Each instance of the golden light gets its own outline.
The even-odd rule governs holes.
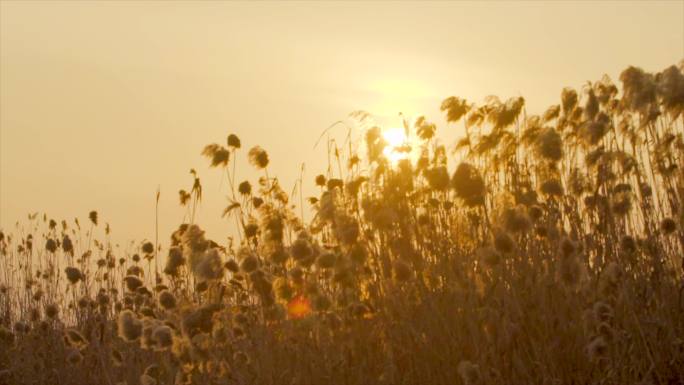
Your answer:
[[[367,106],[367,110],[372,111],[376,114],[382,116],[396,116],[397,111],[401,111],[405,114],[412,115],[417,115],[424,113],[426,106],[425,101],[433,98],[437,98],[443,95],[434,91],[429,79],[425,79],[425,74],[389,73],[374,74],[363,84],[372,94],[376,96]]]
[[[387,145],[383,151],[383,155],[393,164],[395,164],[401,160],[410,158],[415,146],[410,141],[403,128],[390,128],[383,131],[383,137],[387,143]]]

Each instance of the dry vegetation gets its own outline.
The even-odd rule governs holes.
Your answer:
[[[503,102],[492,96],[479,106],[453,96],[441,104],[448,121],[467,135],[451,149],[438,144],[435,126],[422,118],[404,124],[410,140],[392,152],[418,153],[392,163],[385,157],[387,142],[368,114],[355,112],[349,120],[365,133],[362,143],[328,141],[330,163],[326,174],[314,178],[321,195],[303,203],[300,180],[294,194],[287,194],[268,173],[269,155],[257,146],[246,154],[261,177],[258,181],[237,181],[233,159],[241,154],[241,141],[232,134],[225,145],[208,145],[202,153],[226,176],[231,190],[224,216],[236,227],[236,238],[224,245],[207,239],[193,215],[203,195],[196,171],[191,189],[179,192],[187,217],[167,242],[144,242],[124,250],[113,247],[95,211],[87,223],[56,221],[33,215],[27,224],[0,236],[0,383],[11,384],[536,384],[684,384],[684,301],[682,294],[684,235],[684,68],[681,64],[652,75],[632,66],[620,74],[621,92],[608,78],[561,92],[561,102],[540,115],[527,116],[522,97]],[[312,206],[315,218],[303,223],[304,204]]]

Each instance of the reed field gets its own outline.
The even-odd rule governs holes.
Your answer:
[[[199,172],[192,169],[190,183],[177,193],[186,215],[175,232],[115,249],[108,227],[97,211],[73,214],[80,219],[50,218],[48,207],[0,233],[0,384],[288,384],[464,384],[633,384],[684,385],[684,61],[654,73],[628,66],[614,82],[608,77],[559,90],[559,100],[536,116],[526,110],[524,97],[470,101],[452,95],[440,104],[447,123],[439,127],[424,118],[399,117],[402,128],[377,127],[371,114],[357,110],[337,125],[350,134],[337,140],[321,135],[321,156],[328,160],[315,177],[302,177],[291,192],[268,170],[271,159],[265,147],[244,148],[239,137],[227,132],[225,140],[196,150],[228,186],[228,205],[222,214],[232,230],[223,240],[208,239],[196,214],[204,196]],[[456,143],[440,144],[440,132],[450,130],[464,133]],[[251,170],[236,170],[236,158],[248,158]]]

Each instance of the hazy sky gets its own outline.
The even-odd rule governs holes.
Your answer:
[[[154,197],[158,184],[161,188],[161,239],[165,241],[183,217],[177,202],[177,191],[191,185],[190,167],[198,169],[206,195],[198,219],[214,239],[222,242],[230,224],[219,217],[226,202],[220,171],[211,169],[199,152],[210,142],[224,143],[228,133],[237,133],[246,148],[238,166],[239,179],[258,176],[244,161],[248,147],[259,144],[271,154],[270,174],[279,176],[287,191],[292,188],[302,162],[306,163],[305,179],[310,189],[313,177],[325,168],[325,147],[312,148],[323,129],[358,108],[373,113],[388,125],[399,125],[398,111],[414,117],[422,113],[438,124],[438,133],[448,142],[457,137],[456,127],[446,125],[438,107],[443,98],[455,94],[476,102],[493,93],[503,98],[524,95],[531,114],[557,102],[563,86],[579,87],[608,73],[614,80],[628,64],[656,72],[684,58],[684,1],[652,2],[539,2],[337,3],[131,2],[58,2],[0,1],[0,225],[6,230],[29,212],[44,212],[56,219],[86,218],[89,210],[98,209],[103,222],[110,222],[115,241],[154,237]],[[334,131],[342,139],[343,130]]]

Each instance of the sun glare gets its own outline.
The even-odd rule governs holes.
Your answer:
[[[389,128],[383,131],[383,137],[387,143],[387,145],[383,151],[383,154],[393,165],[403,159],[410,159],[412,151],[415,151],[415,146],[406,135],[404,129],[400,128]]]

